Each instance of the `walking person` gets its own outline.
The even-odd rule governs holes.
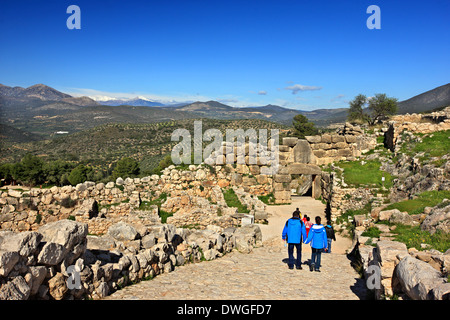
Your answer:
[[[336,239],[334,229],[331,224],[331,220],[330,222],[328,219],[327,224],[325,227],[327,238],[327,253],[331,253],[331,244],[333,240],[336,241]]]
[[[310,271],[315,271],[320,272],[321,260],[321,254],[323,250],[327,251],[327,237],[326,233],[325,228],[321,223],[321,219],[318,215],[315,219],[316,223],[311,228],[305,244],[311,243],[311,248],[312,252],[310,266]]]
[[[301,262],[301,247],[302,243],[306,237],[306,231],[304,223],[300,220],[300,212],[294,211],[292,217],[286,223],[283,229],[282,234],[282,239],[287,242],[288,246],[288,257],[289,255],[288,265],[289,269],[294,269],[294,263],[297,269],[302,269]],[[297,259],[294,259],[294,247],[297,254]]]
[[[310,229],[312,225],[312,223],[310,221],[310,216],[309,218],[307,215],[305,224],[306,232],[307,237],[308,237]]]
[[[301,218],[301,213],[299,209],[300,208],[296,208],[296,210],[294,211],[296,214],[297,212],[301,220],[302,216]]]
[[[305,214],[302,219],[302,220],[306,225],[307,217],[309,217]]]

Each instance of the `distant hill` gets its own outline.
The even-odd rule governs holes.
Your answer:
[[[450,105],[450,83],[447,84],[415,96],[409,99],[402,101],[398,103],[398,114],[427,112],[432,110]]]
[[[33,100],[52,101],[62,101],[73,104],[83,106],[88,106],[98,105],[98,103],[91,99],[87,97],[82,97],[76,98],[50,87],[42,84],[38,84],[31,86],[27,88],[17,87],[11,87],[0,84],[0,97],[5,98],[12,100],[18,99],[17,101],[25,102],[29,99]]]

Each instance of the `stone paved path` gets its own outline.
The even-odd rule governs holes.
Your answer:
[[[310,272],[308,266],[304,265],[302,270],[289,270],[287,266],[287,250],[280,239],[282,226],[297,205],[304,212],[310,210],[311,217],[322,215],[320,202],[307,198],[296,199],[291,206],[274,206],[269,208],[271,215],[268,226],[262,226],[264,246],[255,249],[249,254],[234,252],[227,254],[223,257],[213,261],[190,264],[176,268],[173,272],[159,275],[152,280],[141,282],[118,291],[105,299],[120,299],[131,300],[140,299],[207,300],[211,299],[218,300],[284,300],[291,299],[300,300],[321,299],[332,300],[336,299],[345,300],[365,299],[365,286],[363,281],[351,266],[350,261],[342,251],[342,245],[348,245],[348,241],[340,238],[335,243],[336,251],[330,254],[322,254],[322,265],[321,272]],[[306,263],[310,256],[310,245],[303,245],[302,261]]]

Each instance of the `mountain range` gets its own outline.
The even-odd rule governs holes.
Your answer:
[[[27,88],[6,86],[0,84],[0,139],[11,141],[11,135],[17,137],[17,142],[30,138],[29,140],[49,138],[57,132],[62,131],[71,133],[110,123],[149,123],[203,118],[229,120],[244,119],[254,119],[270,121],[284,125],[291,125],[293,117],[298,114],[302,114],[318,126],[325,127],[331,124],[342,123],[347,119],[347,108],[329,109],[320,109],[311,111],[295,110],[273,105],[239,108],[226,105],[216,101],[197,102],[175,105],[165,105],[139,97],[128,100],[96,101],[88,97],[73,97],[41,83]],[[423,112],[450,105],[450,83],[397,103],[399,107],[398,113],[404,113]]]

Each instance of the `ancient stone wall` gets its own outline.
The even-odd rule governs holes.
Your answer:
[[[423,134],[446,130],[450,130],[450,107],[446,107],[444,110],[427,114],[411,114],[393,116],[388,124],[388,129],[385,134],[385,144],[391,151],[395,151],[395,147],[400,140],[402,131],[407,131],[413,133],[423,133]]]
[[[0,300],[26,300],[97,299],[102,298],[127,285],[165,273],[175,271],[176,267],[192,262],[215,259],[235,249],[241,252],[248,253],[252,251],[253,247],[261,245],[262,236],[259,227],[255,225],[249,225],[238,228],[221,228],[217,226],[211,226],[205,230],[193,230],[178,228],[169,224],[156,224],[150,227],[122,222],[111,225],[104,237],[88,235],[89,230],[86,224],[65,219],[47,224],[34,231],[26,231],[22,232],[0,231]]]

